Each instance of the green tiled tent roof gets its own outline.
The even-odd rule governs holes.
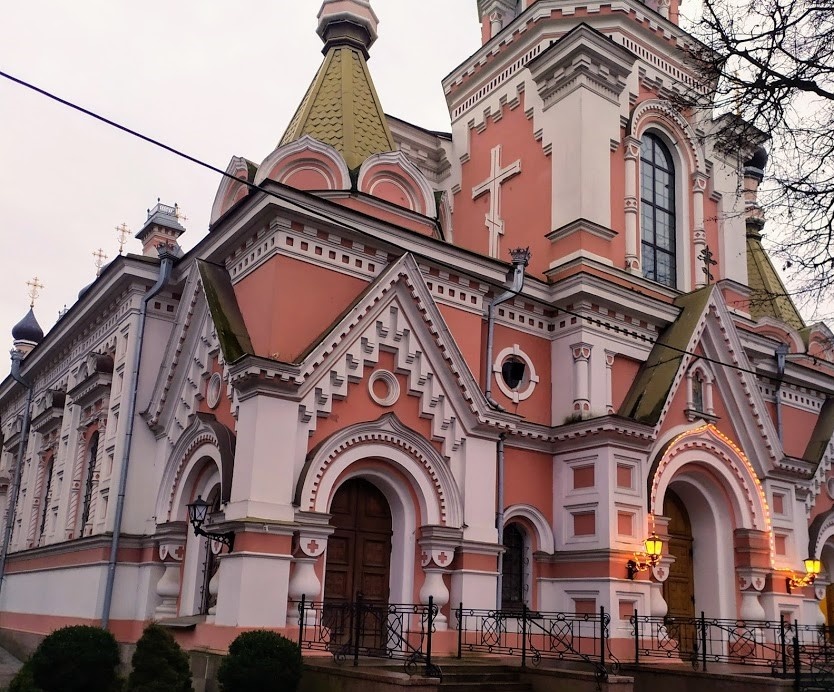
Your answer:
[[[619,411],[620,415],[651,425],[657,424],[679,368],[687,348],[715,287],[711,285],[678,297],[674,304],[682,309],[676,320],[667,326],[658,339],[648,358],[642,366]]]
[[[788,296],[785,288],[761,242],[761,237],[757,231],[748,230],[747,241],[748,284],[751,288],[750,305],[751,316],[757,320],[764,316],[772,317],[785,323],[795,329],[800,330],[805,326],[803,320],[792,301]]]
[[[322,64],[281,140],[280,146],[294,141],[306,134],[337,149],[344,157],[349,169],[356,169],[370,156],[377,153],[394,151],[396,147],[370,76],[365,57],[360,49],[349,45],[337,45],[328,49]]]

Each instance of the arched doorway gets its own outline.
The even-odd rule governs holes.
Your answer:
[[[695,598],[693,556],[693,541],[692,528],[688,512],[680,498],[672,490],[668,490],[664,499],[664,515],[669,517],[668,533],[669,537],[668,553],[676,559],[670,567],[669,575],[663,586],[663,595],[668,607],[668,615],[678,617],[695,617]]]
[[[502,571],[502,598],[501,609],[506,610],[521,610],[526,598],[526,574],[529,560],[526,553],[524,532],[516,523],[509,523],[503,530],[503,544],[505,551],[501,561]]]
[[[390,507],[383,493],[371,483],[361,478],[347,480],[336,492],[330,506],[331,524],[335,526],[335,531],[328,540],[324,595],[325,601],[352,601],[360,594],[366,603],[387,604],[389,596],[392,520]]]

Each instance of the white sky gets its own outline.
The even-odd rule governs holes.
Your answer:
[[[0,27],[0,69],[224,169],[234,154],[259,162],[273,150],[320,64],[322,44],[315,31],[319,0],[144,0],[135,3],[112,0],[32,0],[7,4]],[[119,252],[114,227],[125,221],[135,234],[146,219],[146,210],[160,197],[163,203],[178,203],[188,217],[181,245],[188,250],[205,234],[219,176],[0,78],[0,372],[6,372],[5,346],[12,348],[11,328],[28,310],[26,281],[36,274],[46,286],[34,309],[45,332],[55,323],[59,309],[74,302],[79,290],[95,278],[93,251],[101,247],[111,259]],[[475,0],[372,0],[380,21],[378,41],[371,50],[370,69],[385,111],[430,129],[449,130],[449,120],[440,80],[481,44]],[[140,242],[130,237],[127,250],[141,253]]]

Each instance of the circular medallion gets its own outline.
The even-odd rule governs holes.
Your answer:
[[[220,373],[214,372],[211,376],[207,384],[206,393],[206,398],[208,406],[212,409],[216,408],[219,404],[222,384],[222,378]]]

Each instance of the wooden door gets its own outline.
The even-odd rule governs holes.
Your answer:
[[[360,617],[361,643],[362,648],[379,648],[383,640],[384,623],[387,622],[392,526],[390,508],[384,495],[371,483],[362,479],[354,479],[346,482],[338,489],[331,504],[331,522],[336,528],[328,540],[324,597],[331,635],[336,642],[344,642],[351,637],[352,617]],[[343,604],[356,603],[360,594],[364,605],[361,614]]]
[[[664,515],[671,519],[668,527],[669,539],[668,552],[676,559],[670,568],[669,576],[663,586],[663,595],[668,607],[668,615],[670,619],[679,618],[690,619],[696,616],[694,589],[693,549],[693,540],[690,520],[684,504],[674,492],[667,490],[664,505]],[[679,643],[682,654],[688,654],[693,651],[696,643],[695,626],[688,624],[681,624],[673,634]]]

